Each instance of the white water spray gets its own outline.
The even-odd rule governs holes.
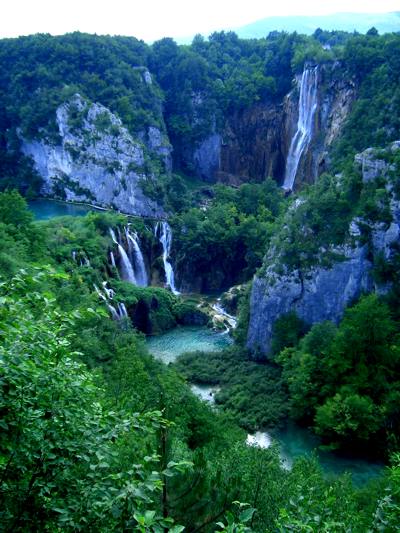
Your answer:
[[[289,191],[293,190],[295,180],[301,158],[304,152],[308,147],[312,137],[314,117],[317,108],[318,84],[318,66],[311,68],[305,66],[300,83],[299,112],[297,130],[292,138],[287,159],[283,188]]]
[[[176,289],[175,284],[173,267],[172,266],[168,259],[169,259],[172,242],[172,233],[171,229],[169,225],[166,221],[158,222],[155,227],[155,236],[159,236],[159,240],[162,245],[163,249],[163,261],[166,279],[166,283],[170,288],[172,292],[176,295],[180,294],[178,290]]]
[[[111,227],[109,230],[113,241],[118,247],[119,252],[121,259],[121,276],[123,280],[128,281],[136,285],[136,280],[133,268],[129,258],[124,248],[116,238],[115,233]],[[120,235],[119,229],[118,231],[119,235]]]
[[[105,280],[102,285],[104,291],[103,293],[95,283],[94,287],[100,299],[104,301],[111,315],[114,320],[121,320],[127,318],[129,318],[125,304],[121,302],[117,303],[117,308],[111,302],[115,294],[113,290],[107,287],[107,283]]]
[[[129,225],[125,228],[125,232],[130,254],[133,261],[134,271],[137,285],[144,287],[148,286],[148,278],[144,260],[143,255],[140,248],[139,242],[139,238],[135,231],[132,235],[129,229]]]

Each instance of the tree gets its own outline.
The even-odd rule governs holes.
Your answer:
[[[78,313],[62,313],[48,293],[45,297],[38,290],[48,272],[32,276],[23,273],[0,285],[0,328],[1,332],[0,359],[1,381],[0,411],[1,415],[0,459],[0,518],[5,532],[33,530],[83,530],[108,531],[136,527],[146,532],[171,526],[171,519],[166,521],[158,512],[158,504],[155,496],[162,488],[161,476],[155,472],[158,459],[150,445],[154,431],[166,423],[157,412],[147,413],[141,417],[122,410],[109,410],[103,390],[95,378],[81,363],[76,361],[76,354],[71,351],[72,327]],[[181,467],[177,462],[165,465],[169,476]]]

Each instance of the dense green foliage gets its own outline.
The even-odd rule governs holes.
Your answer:
[[[399,440],[400,422],[399,254],[393,252],[389,262],[370,253],[377,283],[393,282],[393,291],[384,298],[366,296],[348,310],[341,324],[322,323],[309,328],[290,312],[275,324],[274,344],[275,364],[250,361],[244,348],[249,312],[248,289],[241,298],[237,345],[219,354],[187,353],[172,367],[166,367],[148,355],[143,334],[158,334],[179,324],[206,319],[191,300],[184,300],[159,287],[139,288],[123,281],[108,257],[114,245],[108,230],[113,227],[123,240],[127,219],[111,212],[35,223],[18,192],[8,190],[0,195],[0,520],[4,531],[181,531],[180,523],[190,531],[313,531],[395,532],[400,520]],[[190,46],[179,46],[170,38],[148,46],[132,38],[88,36],[80,33],[57,37],[42,35],[0,41],[0,188],[15,187],[30,196],[41,186],[28,160],[19,154],[20,136],[58,141],[54,111],[74,93],[107,106],[142,141],[149,126],[165,128],[173,144],[176,168],[187,173],[166,176],[151,158],[145,162],[155,179],[143,185],[146,193],[172,211],[174,268],[183,286],[208,293],[249,281],[261,264],[267,247],[280,272],[298,270],[302,277],[318,262],[326,267],[341,259],[336,246],[355,242],[348,223],[358,216],[361,243],[371,244],[373,225],[391,223],[390,200],[399,197],[399,155],[382,153],[381,158],[393,164],[389,187],[383,178],[362,184],[360,173],[348,163],[354,152],[372,145],[380,147],[399,137],[400,35],[349,35],[320,31],[309,37],[276,32],[260,40],[241,40],[233,33],[215,33],[207,40],[197,35]],[[285,211],[288,203],[273,180],[238,187],[206,186],[193,180],[187,151],[231,117],[258,102],[279,104],[306,61],[328,63],[337,60],[336,76],[353,82],[357,98],[333,155],[340,176],[325,174]],[[313,428],[330,447],[359,450],[369,444],[371,452],[391,458],[394,464],[383,479],[363,490],[354,489],[349,478],[326,479],[315,460],[300,460],[289,473],[282,469],[278,450],[246,446],[244,429],[254,431],[279,424],[288,414]],[[161,285],[164,276],[160,245],[152,227],[141,220],[133,220],[132,229],[138,231],[154,282]],[[219,386],[215,399],[219,409],[211,410],[191,393],[184,379]],[[125,302],[128,318],[112,321],[107,308]],[[106,282],[115,292],[111,303],[98,296]],[[153,75],[152,84],[144,79],[147,67]]]
[[[236,189],[218,185],[214,187],[214,197],[201,207],[192,207],[175,216],[171,222],[174,232],[174,241],[175,263],[180,279],[203,292],[220,290],[248,280],[261,265],[264,254],[275,228],[275,222],[283,210],[285,204],[283,195],[273,180],[267,180],[261,184],[245,184]]]
[[[354,154],[370,146],[379,147],[384,147],[387,143],[400,137],[400,83],[400,37],[398,33],[381,36],[372,34],[364,36],[355,36],[347,41],[343,51],[343,61],[348,75],[354,78],[359,86],[359,96],[348,119],[347,124],[335,150],[335,158],[338,169],[345,159],[351,159]]]
[[[279,369],[270,364],[262,364],[250,361],[244,350],[237,347],[233,347],[221,353],[214,353],[192,352],[181,355],[175,364],[176,369],[184,374],[186,378],[195,383],[216,385],[218,389],[214,396],[216,403],[230,416],[248,431],[254,431],[260,428],[274,427],[280,424],[287,414],[287,398],[281,378]]]
[[[377,296],[372,295],[362,298],[359,303],[348,310],[338,329],[330,322],[314,325],[296,348],[285,348],[276,359],[283,366],[283,376],[287,383],[291,398],[293,415],[301,420],[313,423],[316,430],[331,446],[362,449],[362,442],[369,442],[369,452],[373,453],[373,444],[387,451],[398,448],[399,425],[400,421],[398,405],[400,366],[400,344],[398,324],[392,318],[388,306],[378,300]]]
[[[9,245],[2,250],[1,276],[0,415],[0,478],[1,520],[4,531],[160,531],[160,527],[173,530],[172,521],[182,524],[190,531],[198,529],[209,531],[249,527],[254,531],[299,530],[312,523],[316,532],[337,522],[337,531],[345,531],[344,523],[361,533],[373,526],[377,532],[382,524],[395,524],[398,517],[397,465],[382,483],[368,488],[368,498],[345,478],[326,480],[314,462],[300,461],[290,473],[281,469],[276,449],[264,450],[244,445],[244,434],[228,419],[239,414],[235,406],[228,409],[229,416],[211,410],[192,395],[176,372],[155,361],[147,352],[141,335],[123,323],[111,321],[100,305],[92,284],[105,275],[106,229],[120,219],[104,214],[34,223],[21,198],[13,192],[0,195],[2,229]],[[265,367],[247,362],[232,350],[231,359],[220,365],[213,363],[220,374],[230,375],[232,394],[252,410],[249,391],[259,381],[274,377]],[[75,264],[70,258],[73,247],[90,257],[91,266]],[[234,367],[238,363],[249,376],[243,387],[234,379]],[[260,410],[250,411],[248,424],[255,428]],[[265,402],[272,388],[272,382],[256,399]],[[236,511],[236,500],[251,504]],[[26,270],[18,274],[18,266],[24,266]]]
[[[378,35],[373,32],[363,35],[318,31],[311,37],[273,31],[264,39],[241,39],[233,32],[215,32],[206,39],[197,35],[190,46],[179,46],[170,38],[161,39],[150,46],[133,38],[124,37],[96,36],[78,33],[55,37],[46,34],[0,40],[0,67],[2,74],[0,82],[0,187],[15,186],[25,192],[34,193],[40,186],[40,180],[33,170],[29,159],[19,156],[20,134],[27,138],[45,137],[53,143],[59,138],[54,116],[56,108],[77,92],[90,101],[100,102],[118,115],[131,132],[143,140],[150,125],[166,129],[174,149],[175,168],[193,175],[191,158],[187,157],[196,143],[222,127],[226,119],[259,102],[279,104],[291,88],[293,75],[302,70],[306,61],[330,65],[336,60],[336,77],[354,83],[357,98],[335,152],[335,160],[338,165],[356,152],[369,146],[382,146],[399,137],[399,87],[400,66],[398,61],[400,41],[399,34]],[[156,159],[149,156],[147,163],[149,170],[162,174]],[[148,68],[153,76],[152,83],[145,82],[144,72]],[[163,185],[157,182],[155,189]],[[173,183],[171,189],[179,188]]]

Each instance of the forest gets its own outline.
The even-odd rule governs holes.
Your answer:
[[[312,37],[275,31],[262,39],[239,39],[234,32],[219,32],[180,47],[169,37],[148,45],[133,38],[71,34],[55,37],[46,34],[0,40],[0,530],[7,532],[101,532],[117,531],[164,532],[396,532],[400,519],[400,314],[399,242],[391,243],[389,255],[376,251],[376,235],[396,222],[395,208],[400,197],[400,151],[386,147],[400,139],[400,33],[379,35],[373,27],[366,35],[317,30]],[[21,138],[58,143],[56,108],[75,94],[108,107],[137,139],[145,127],[158,127],[173,145],[173,170],[168,172],[143,148],[154,179],[143,184],[143,191],[165,208],[173,237],[170,257],[180,288],[187,283],[189,296],[164,287],[165,249],[154,221],[107,210],[91,210],[87,215],[36,220],[27,202],[41,195],[43,183],[31,160],[20,152]],[[226,120],[260,103],[277,105],[293,87],[293,79],[306,63],[337,64],[341,76],[352,80],[359,94],[330,153],[330,166],[315,181],[288,195],[272,177],[233,185],[201,181],[188,161],[187,151]],[[302,284],[318,270],[346,261],[340,252],[360,242],[371,265],[374,288],[350,302],[340,320],[309,323],[290,310],[274,323],[270,355],[250,349],[247,343],[254,276],[261,278],[273,267],[277,277],[300,271]],[[230,346],[219,352],[190,351],[168,366],[151,355],[145,339],[190,324],[212,325],[198,298],[219,295],[233,287],[238,291],[231,311],[239,319]],[[296,459],[289,469],[284,466],[277,442],[266,448],[247,445],[247,434],[280,429],[290,421],[314,432],[324,451],[352,454],[382,463],[381,474],[363,484],[355,484],[350,473],[328,474],[316,454]],[[127,281],[109,254],[130,239],[138,237],[150,279],[147,287]],[[354,164],[354,154],[370,147],[387,174],[365,181],[362,168]],[[215,405],[200,400],[191,390],[192,383],[216,386]],[[127,312],[113,320],[109,305]],[[142,73],[150,71],[153,81],[145,86]],[[105,288],[113,293],[112,300],[104,297]]]

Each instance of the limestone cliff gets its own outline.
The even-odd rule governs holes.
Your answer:
[[[330,149],[335,141],[340,135],[357,94],[355,82],[343,76],[340,63],[337,62],[331,65],[321,65],[318,69],[317,94],[317,105],[310,144],[301,157],[295,184],[296,189],[304,183],[313,183],[320,174],[328,169],[330,161],[329,157]],[[294,122],[298,120],[299,75],[295,80],[295,88],[287,97],[285,103],[285,133],[284,137],[289,143],[295,129]],[[284,153],[288,153],[288,144]]]
[[[170,167],[171,149],[167,138],[158,128],[152,127],[141,135],[141,139],[135,139],[122,124],[121,120],[100,104],[88,102],[77,94],[70,100],[57,108],[56,117],[60,141],[56,143],[43,139],[28,140],[22,138],[22,152],[33,159],[35,167],[43,180],[42,194],[67,200],[85,202],[131,214],[146,216],[163,216],[163,209],[144,194],[140,184],[145,180],[154,178],[145,166],[148,157],[160,157],[168,171]]]
[[[293,90],[281,100],[256,104],[226,117],[217,128],[213,122],[213,129],[186,154],[186,161],[188,168],[193,168],[199,177],[206,181],[213,182],[217,181],[235,185],[249,181],[261,181],[270,176],[282,184],[284,179],[286,162],[292,137],[296,131],[298,116],[299,84],[302,76],[296,76],[293,82]],[[296,185],[306,182],[314,182],[317,176],[329,167],[329,151],[333,143],[339,136],[356,95],[356,88],[352,80],[345,79],[339,63],[320,65],[318,72],[318,103],[314,121],[312,136],[309,146],[301,158]],[[204,105],[203,97],[197,105]]]
[[[247,342],[248,349],[266,354],[270,352],[274,326],[277,319],[289,311],[295,311],[300,318],[310,325],[325,320],[339,321],[343,315],[345,308],[362,294],[373,291],[384,292],[388,290],[388,285],[378,285],[372,274],[375,258],[383,257],[386,261],[390,260],[400,242],[400,202],[394,188],[395,167],[370,148],[356,157],[355,163],[362,173],[363,187],[372,180],[383,180],[385,188],[381,191],[386,197],[390,219],[372,221],[357,217],[350,221],[345,241],[342,245],[320,250],[320,256],[315,265],[305,271],[291,268],[282,263],[282,243],[276,242],[272,245],[266,256],[263,269],[254,278],[250,303],[250,318]],[[337,254],[336,262],[327,267],[324,259],[333,253]],[[394,143],[390,148],[391,154],[400,148],[400,143]],[[302,201],[298,199],[291,209],[297,209]],[[339,186],[341,177],[337,177]]]

